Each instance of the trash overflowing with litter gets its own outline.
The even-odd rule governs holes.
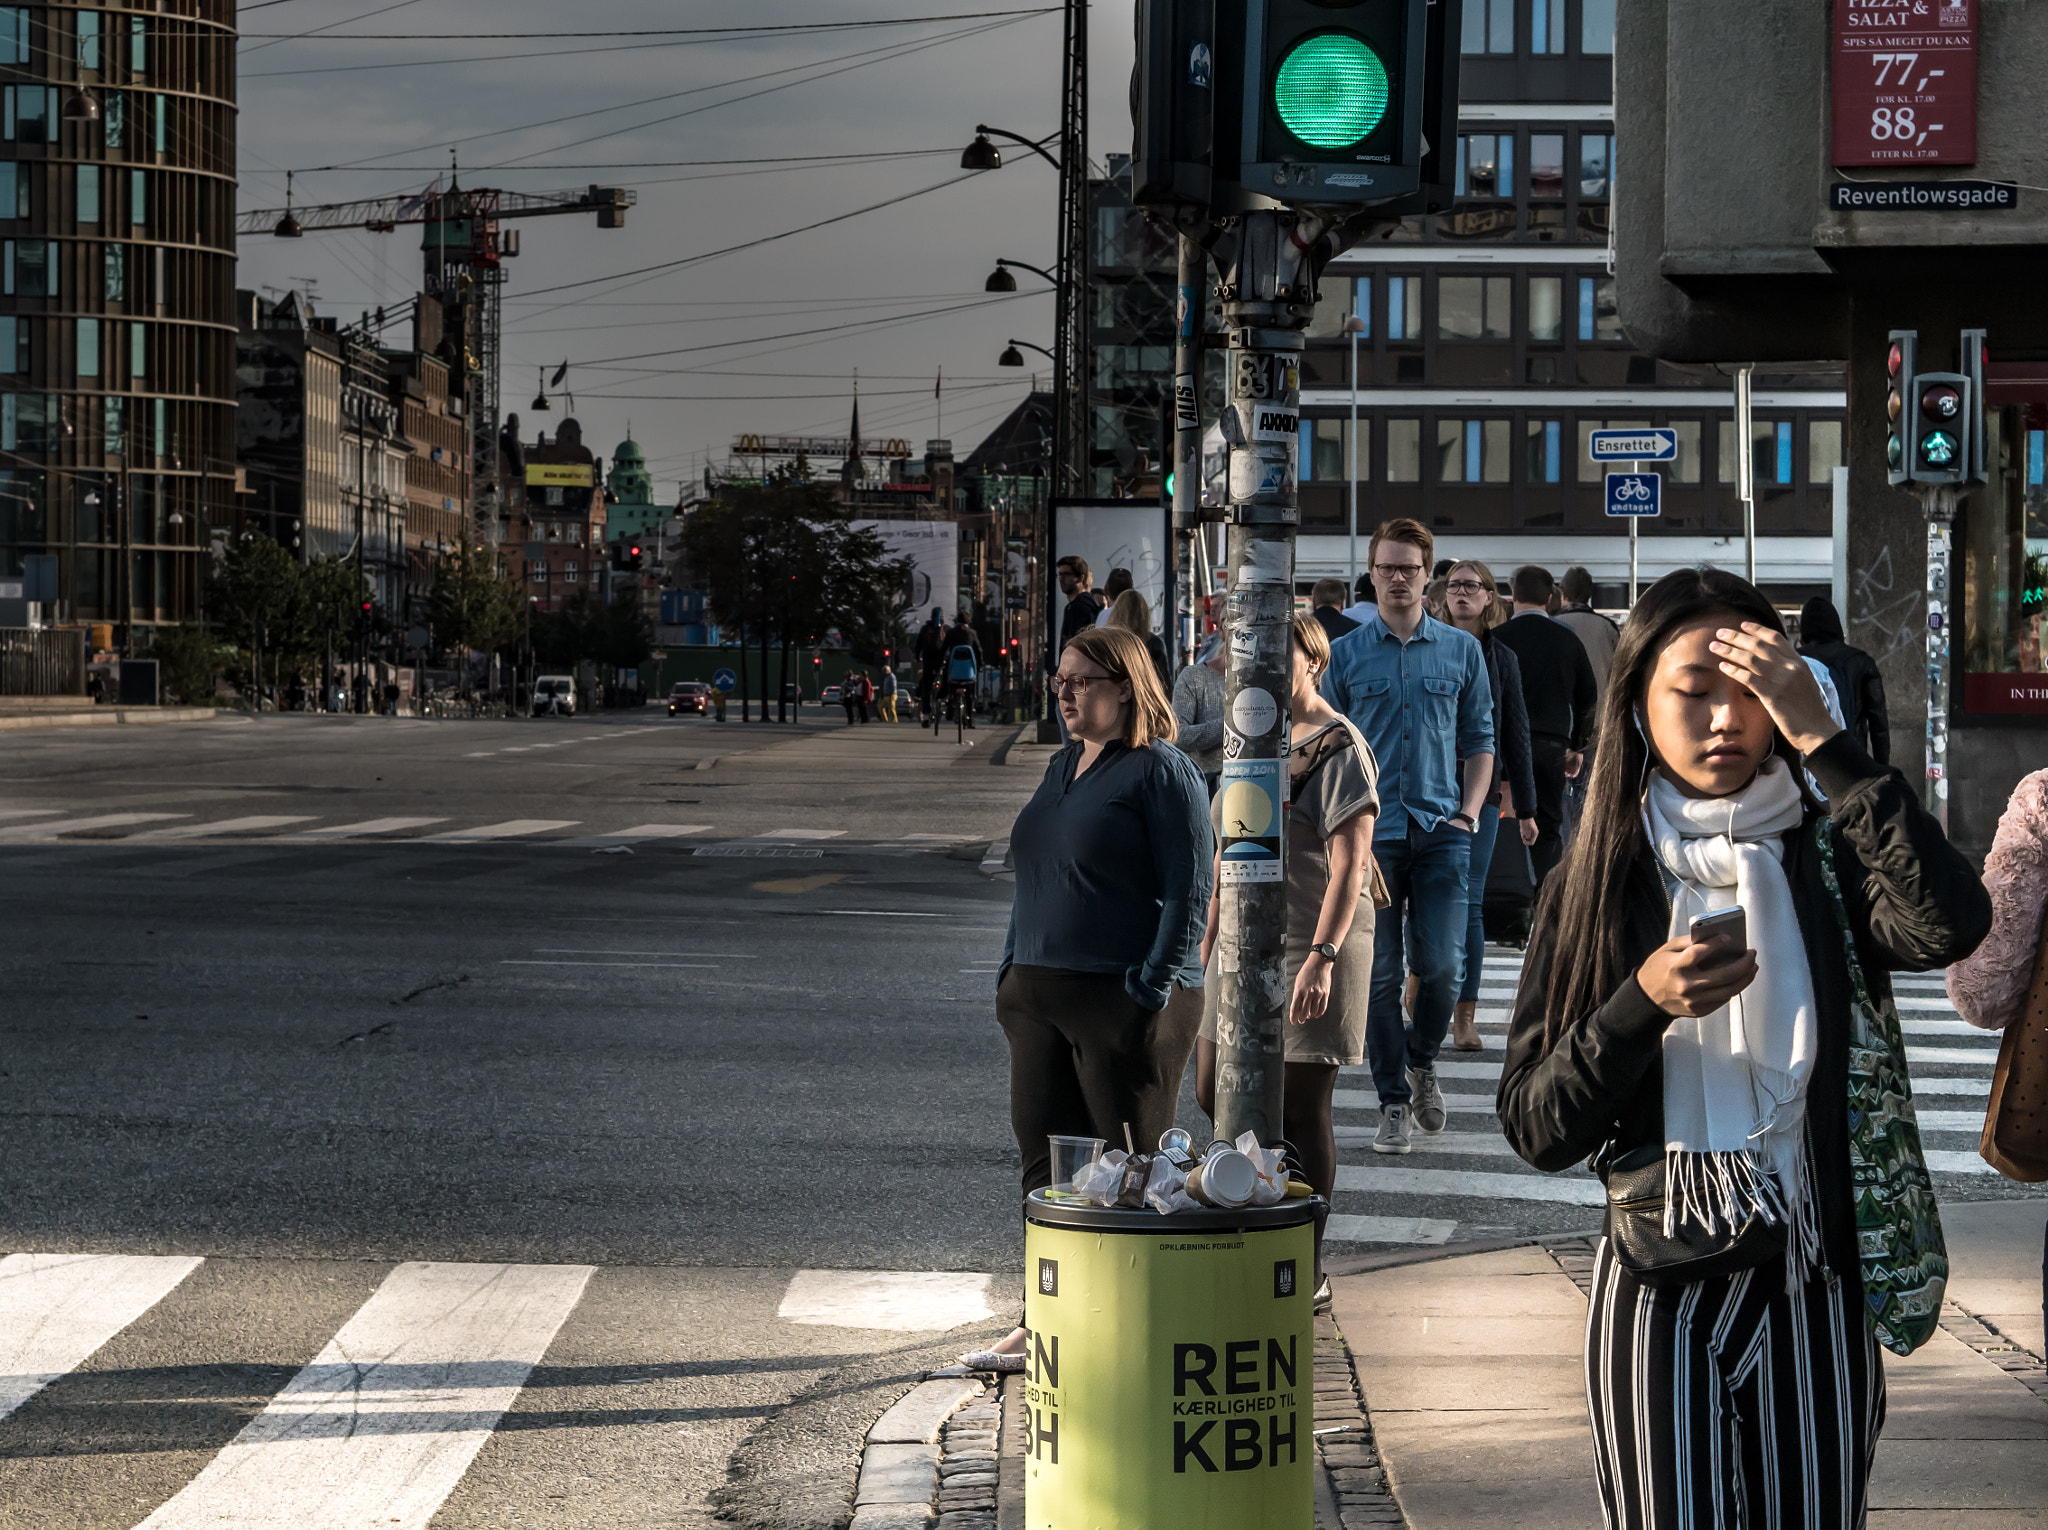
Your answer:
[[[1136,1210],[1148,1207],[1161,1214],[1198,1210],[1273,1206],[1288,1198],[1310,1195],[1310,1186],[1290,1176],[1285,1147],[1261,1147],[1252,1131],[1243,1132],[1234,1143],[1216,1140],[1198,1160],[1189,1151],[1193,1141],[1184,1129],[1172,1128],[1162,1135],[1157,1153],[1143,1154],[1112,1148],[1079,1165],[1068,1182],[1054,1184],[1047,1197],[1102,1208]]]

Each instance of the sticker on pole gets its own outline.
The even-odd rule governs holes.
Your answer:
[[[1660,512],[1661,476],[1654,473],[1608,473],[1605,477],[1605,511],[1609,517],[1656,517]]]
[[[737,687],[737,677],[733,669],[721,667],[714,672],[711,681],[712,687],[721,692],[730,692]]]
[[[1232,706],[1232,721],[1237,731],[1248,738],[1262,737],[1271,731],[1278,717],[1277,701],[1269,691],[1256,687],[1247,687],[1239,692]]]
[[[1588,455],[1591,461],[1675,461],[1677,454],[1677,431],[1669,428],[1644,428],[1632,430],[1593,430],[1588,436]]]
[[[1299,442],[1300,418],[1296,410],[1279,405],[1262,403],[1241,405],[1249,419],[1248,438],[1255,442]]]
[[[1219,878],[1225,885],[1281,881],[1281,760],[1262,759],[1225,761],[1220,790],[1222,840]]]

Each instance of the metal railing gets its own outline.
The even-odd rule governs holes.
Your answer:
[[[78,629],[0,628],[0,696],[82,696],[86,694],[86,632]]]

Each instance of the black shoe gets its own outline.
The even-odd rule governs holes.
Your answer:
[[[1327,1274],[1319,1278],[1313,1295],[1314,1310],[1318,1313],[1329,1312],[1333,1301],[1333,1293]]]

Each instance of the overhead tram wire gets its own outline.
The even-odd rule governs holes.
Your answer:
[[[702,160],[579,162],[559,164],[505,166],[485,164],[465,167],[465,174],[504,169],[543,171],[579,171],[646,168],[690,168],[732,166],[761,166],[898,159],[959,154],[956,144],[932,148],[822,155],[782,156]],[[335,171],[352,168],[395,173],[445,173],[448,167],[442,163],[401,165],[314,167]],[[293,173],[302,174],[310,172],[301,168]]]
[[[256,47],[237,49],[238,58],[275,46],[280,42],[310,38],[340,26],[421,3],[421,0],[395,0],[395,3],[339,21],[331,23],[299,33],[279,35],[268,41],[259,42]]]
[[[691,354],[790,339],[799,339],[908,322],[913,320],[975,310],[998,302],[1015,301],[1016,295],[1002,294],[994,297],[899,315],[888,315],[836,325],[741,338],[618,356],[584,359],[571,357],[571,365],[581,369],[616,369],[618,363]],[[649,369],[636,369],[650,375],[665,375],[670,369]]]
[[[648,37],[686,35],[742,35],[815,32],[1047,14],[1058,12],[1059,6],[1034,7],[847,21],[746,25],[732,27],[545,31],[541,32],[361,34],[329,35],[324,27],[315,33],[274,34],[242,33],[244,38],[266,38],[281,41],[309,38],[323,42],[417,40],[454,40],[458,41],[531,40],[598,37]],[[287,3],[287,0],[263,0],[267,4]],[[259,5],[243,7],[244,11],[263,8]]]

